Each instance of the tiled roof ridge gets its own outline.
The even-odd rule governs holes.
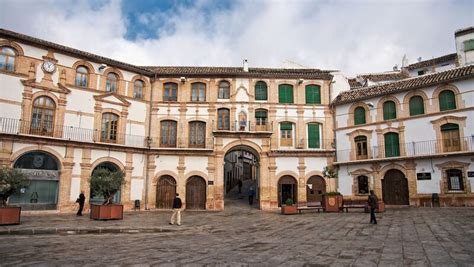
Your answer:
[[[139,66],[143,68],[152,70],[153,69],[170,69],[174,68],[179,69],[183,69],[187,68],[192,69],[223,69],[234,70],[242,72],[245,72],[241,66],[194,66],[178,65],[174,66],[170,65],[165,65],[167,66]],[[254,70],[263,70],[282,71],[305,72],[318,72],[327,73],[334,72],[334,70],[323,70],[316,68],[290,68],[268,67],[249,67],[249,71]]]
[[[425,60],[411,64],[409,64],[406,68],[409,70],[411,70],[423,67],[432,66],[432,65],[456,59],[457,57],[457,53],[450,53],[452,54],[448,54],[430,59]]]

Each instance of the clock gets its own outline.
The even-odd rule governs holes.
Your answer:
[[[55,63],[49,60],[47,60],[43,62],[42,67],[45,72],[52,73],[55,71],[56,67]]]

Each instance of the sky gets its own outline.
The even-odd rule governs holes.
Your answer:
[[[418,56],[427,59],[455,52],[454,33],[457,29],[474,26],[474,0],[402,0],[384,1],[380,0],[352,1],[321,0],[317,1],[301,0],[194,0],[121,0],[0,0],[0,27],[132,64],[144,66],[156,65],[165,66],[241,66],[243,59],[248,59],[249,67],[283,67],[285,62],[294,62],[305,67],[329,70],[341,70],[348,76],[371,72],[390,71],[396,65],[401,66],[402,57],[406,55],[410,63],[416,63]]]

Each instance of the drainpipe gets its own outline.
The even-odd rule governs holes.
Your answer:
[[[145,194],[144,209],[148,211],[148,190],[149,172],[148,168],[149,164],[148,160],[149,156],[151,153],[151,136],[150,138],[151,132],[152,111],[153,93],[153,87],[151,82],[150,85],[150,94],[149,103],[148,132],[146,141],[148,150],[145,154],[146,154],[145,161],[145,167],[146,171],[145,176]],[[154,76],[154,78],[153,82],[155,82],[157,78],[157,75],[155,71]]]
[[[336,110],[335,106],[331,103],[332,96],[333,82],[337,82],[334,79],[334,74],[333,77],[330,83],[329,94],[329,106],[332,113],[333,127],[332,131],[333,131],[335,153],[334,156],[334,162],[337,162],[337,147],[336,128]],[[336,189],[334,190],[338,191],[339,186],[338,181],[338,176],[334,179],[336,179],[335,183]]]

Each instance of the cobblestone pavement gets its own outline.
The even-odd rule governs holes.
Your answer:
[[[21,226],[8,226],[9,229],[39,229],[47,227],[111,228],[150,229],[158,226],[173,232],[100,234],[2,235],[0,245],[0,265],[10,266],[27,265],[103,265],[107,264],[130,265],[222,265],[239,266],[243,265],[272,266],[332,265],[381,266],[474,266],[474,208],[414,208],[392,209],[378,215],[379,225],[369,225],[369,215],[361,212],[339,213],[307,213],[291,216],[285,216],[272,212],[259,211],[240,204],[227,206],[224,212],[183,212],[183,226],[166,225],[171,212],[151,212],[127,213],[123,221],[90,221],[87,217],[77,218],[72,215],[61,215],[23,216]]]

